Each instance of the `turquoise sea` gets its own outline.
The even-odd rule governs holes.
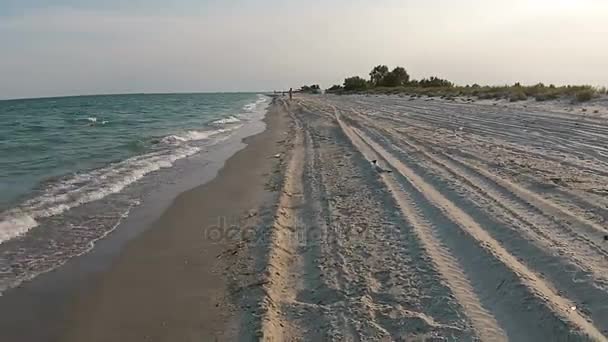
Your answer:
[[[160,170],[169,169],[181,160],[186,159],[213,148],[250,123],[261,119],[269,100],[263,95],[252,93],[216,94],[151,94],[84,96],[0,101],[0,291],[56,266],[70,257],[86,252],[94,242],[112,230],[128,212],[142,200],[140,184]]]

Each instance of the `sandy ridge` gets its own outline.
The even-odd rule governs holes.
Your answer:
[[[471,319],[477,334],[484,341],[507,341],[506,335],[492,315],[484,309],[465,275],[461,272],[459,264],[442,245],[433,233],[433,229],[430,225],[418,211],[415,204],[406,193],[402,191],[389,174],[382,174],[382,178],[404,214],[416,229],[416,233],[425,246],[427,253],[431,256],[440,272],[446,280],[460,303],[465,309],[467,314]],[[371,146],[367,144],[353,128],[347,126],[339,117],[336,110],[336,117],[342,129],[352,142],[369,160],[376,159],[384,159]]]
[[[468,233],[478,240],[480,244],[489,250],[506,265],[518,273],[525,284],[548,302],[556,313],[566,320],[571,322],[588,335],[595,339],[604,341],[608,340],[593,323],[589,322],[588,318],[584,317],[575,310],[570,309],[576,306],[571,301],[557,294],[553,287],[542,279],[504,249],[499,242],[495,240],[467,214],[450,201],[401,162],[360,131],[353,129],[361,139],[386,160],[388,164],[411,181],[428,199],[439,207]]]

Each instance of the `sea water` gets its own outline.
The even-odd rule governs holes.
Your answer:
[[[0,101],[0,292],[54,268],[71,258],[89,251],[95,242],[114,230],[133,208],[139,206],[145,198],[145,192],[155,188],[156,183],[171,181],[158,176],[164,170],[169,170],[181,161],[219,147],[222,143],[262,119],[269,99],[261,94],[247,93],[228,93],[224,94],[157,94],[87,96]],[[179,173],[171,172],[170,177],[179,177]]]

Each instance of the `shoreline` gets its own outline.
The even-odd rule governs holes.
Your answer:
[[[101,341],[125,339],[130,340],[198,340],[208,338],[231,340],[239,333],[239,317],[230,290],[230,269],[234,260],[222,256],[240,243],[238,239],[227,236],[220,222],[227,222],[224,227],[243,224],[245,219],[258,217],[257,213],[273,205],[276,193],[267,189],[268,177],[280,162],[279,158],[272,158],[283,148],[277,143],[281,138],[289,121],[281,112],[269,110],[264,120],[268,126],[265,132],[246,138],[247,146],[230,158],[212,181],[181,194],[150,228],[137,238],[131,241],[111,268],[102,275],[98,286],[75,301],[68,317],[71,323],[63,337],[63,341]],[[225,234],[217,236],[218,228]]]
[[[146,210],[141,210],[125,220],[124,224],[106,238],[98,242],[92,251],[80,257],[74,258],[62,266],[6,292],[0,299],[0,314],[3,323],[0,335],[10,340],[29,341],[48,340],[66,340],[66,334],[72,336],[86,332],[82,330],[75,331],[74,325],[85,319],[82,314],[72,314],[82,308],[83,303],[90,303],[96,301],[90,298],[102,293],[109,276],[114,273],[117,268],[135,255],[130,250],[153,231],[164,230],[156,228],[165,215],[160,213],[166,212],[177,206],[193,207],[191,201],[183,200],[184,197],[205,197],[204,192],[210,188],[219,189],[217,183],[226,184],[220,180],[226,178],[227,169],[235,169],[233,159],[240,159],[256,151],[264,153],[263,149],[257,149],[252,145],[259,145],[263,141],[267,142],[272,132],[280,134],[275,127],[279,120],[270,117],[267,110],[264,118],[260,123],[264,122],[266,126],[254,132],[241,134],[236,141],[225,146],[215,153],[218,160],[206,160],[203,168],[204,172],[186,176],[187,180],[180,180],[179,188],[177,197],[172,196]],[[211,260],[216,261],[210,250],[219,246],[210,246],[208,254]],[[151,249],[139,248],[140,253],[153,253]],[[34,331],[30,328],[33,323],[40,327]],[[93,310],[85,309],[86,313],[94,314]],[[227,159],[222,159],[221,154],[228,154]],[[262,164],[275,161],[264,159]],[[171,196],[167,192],[159,195]],[[248,188],[247,184],[242,184],[244,188]]]
[[[169,202],[180,193],[208,181],[229,157],[244,146],[240,139],[261,132],[264,128],[263,120],[269,98],[260,94],[235,94],[214,96],[167,96],[153,97],[139,108],[142,101],[132,97],[69,101],[57,101],[58,111],[57,117],[48,117],[48,132],[42,134],[35,144],[40,147],[49,146],[49,151],[31,155],[31,170],[19,164],[19,153],[7,153],[7,162],[0,171],[3,181],[13,179],[0,197],[0,236],[0,293],[58,267],[70,259],[89,252],[92,246],[116,227],[128,216],[153,202]],[[24,127],[31,124],[44,106],[44,101],[25,106],[22,120]],[[17,146],[27,143],[30,132],[25,128],[16,130],[15,140],[9,144]],[[89,109],[73,116],[67,112],[71,105],[88,107],[87,102],[93,103]],[[52,137],[65,129],[67,134],[55,144]],[[126,113],[112,111],[112,106],[124,106]],[[19,110],[20,103],[8,107],[7,112]],[[173,116],[164,115],[163,111],[171,112]],[[155,100],[163,104],[155,108]],[[139,119],[141,127],[135,128]]]

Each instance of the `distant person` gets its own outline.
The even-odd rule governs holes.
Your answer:
[[[289,99],[292,100],[293,93],[293,89],[291,87],[289,90]]]

